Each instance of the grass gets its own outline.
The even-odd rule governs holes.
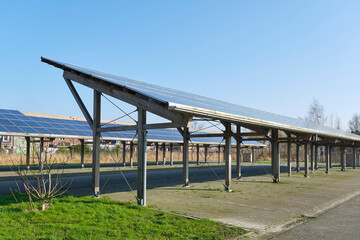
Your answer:
[[[105,198],[96,199],[91,197],[78,197],[67,195],[55,200],[53,206],[49,209],[43,212],[39,211],[28,212],[20,209],[11,195],[2,195],[0,198],[0,238],[3,239],[229,239],[246,233],[246,231],[240,228],[227,226],[216,222],[204,219],[200,220],[189,219],[160,211],[138,206],[132,204],[115,201]]]

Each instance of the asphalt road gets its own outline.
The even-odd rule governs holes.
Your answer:
[[[341,205],[328,211],[321,215],[285,232],[271,238],[269,239],[278,239],[283,240],[292,239],[290,240],[299,239],[350,239],[354,240],[356,239],[360,239],[360,196],[358,196]]]
[[[123,171],[124,176],[120,172],[118,169],[113,168],[114,171],[101,172],[101,178],[100,183],[101,189],[101,193],[105,193],[129,191],[129,187],[124,179],[125,176],[128,182],[133,189],[136,189],[137,179],[137,174],[136,169],[129,171]],[[165,169],[159,169],[148,170],[147,175],[147,188],[150,189],[160,187],[183,185],[182,174],[182,168],[167,168]],[[223,182],[225,178],[225,169],[223,165],[220,166],[215,164],[210,167],[207,165],[190,167],[189,172],[190,178],[190,182],[198,182],[213,181],[217,180]],[[63,182],[71,182],[70,190],[83,189],[91,190],[91,172],[82,173],[80,168],[77,172],[63,174]],[[20,184],[21,183],[18,177],[8,177],[0,175],[0,194],[9,194],[11,193],[10,189],[16,189],[16,183]],[[252,166],[242,166],[243,177],[268,174],[272,168],[268,165],[256,165]],[[286,171],[286,167],[282,167],[282,171]],[[233,173],[235,173],[235,167],[233,167]]]

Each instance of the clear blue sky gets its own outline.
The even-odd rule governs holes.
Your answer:
[[[0,1],[0,31],[1,97],[0,108],[15,109],[25,111],[75,116],[82,116],[62,78],[61,71],[39,61],[41,56],[47,57],[119,75],[190,92],[246,106],[294,117],[304,116],[312,99],[317,99],[324,105],[326,113],[340,116],[344,129],[353,112],[360,112],[360,1],[312,1],[219,1],[206,0],[202,1],[18,1]],[[105,103],[103,117],[108,119],[121,115]],[[89,105],[91,102],[91,92],[84,88],[79,89]]]

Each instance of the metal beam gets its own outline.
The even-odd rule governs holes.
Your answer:
[[[310,144],[310,168],[312,174],[314,171],[314,144]]]
[[[71,81],[71,80],[65,77],[65,73],[63,76],[66,83],[76,101],[79,107],[88,123],[91,128],[93,127],[93,120],[90,115],[86,107],[83,102],[74,86]]]
[[[188,126],[191,119],[189,116],[178,112],[170,111],[165,103],[162,102],[137,93],[123,87],[103,81],[94,77],[88,76],[74,72],[64,70],[64,78],[70,79],[81,84],[108,95],[128,103],[142,109],[153,113],[157,115],[170,120],[180,126]]]
[[[206,133],[202,134],[190,134],[190,138],[201,138],[216,137],[222,137],[225,135],[222,133]]]
[[[40,147],[39,154],[39,167],[41,172],[43,171],[44,167],[43,150],[44,152],[44,139],[42,136],[40,139],[40,144],[39,149]]]
[[[221,146],[219,143],[218,148],[218,164],[222,163],[221,162]]]
[[[138,109],[138,124],[137,122],[138,130],[138,147],[137,174],[137,193],[138,205],[141,205],[146,206],[146,177],[147,171],[146,172],[147,165],[146,160],[147,138],[147,133],[143,126],[146,122],[146,111],[142,109]]]
[[[100,126],[101,118],[101,93],[98,91],[94,90],[93,97],[93,124],[92,128],[93,132],[93,149],[92,170],[92,184],[94,195],[95,197],[99,197],[100,191],[100,134],[101,133],[97,132],[97,128]]]

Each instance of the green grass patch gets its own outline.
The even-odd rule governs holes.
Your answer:
[[[104,198],[97,199],[90,197],[77,197],[69,195],[63,197],[59,199],[55,199],[52,207],[45,211],[39,211],[27,212],[20,209],[11,195],[2,195],[0,198],[0,238],[3,239],[226,239],[235,237],[246,233],[246,231],[237,227],[231,227],[209,220],[195,220],[152,209],[146,207],[142,207],[129,203],[120,202]]]

